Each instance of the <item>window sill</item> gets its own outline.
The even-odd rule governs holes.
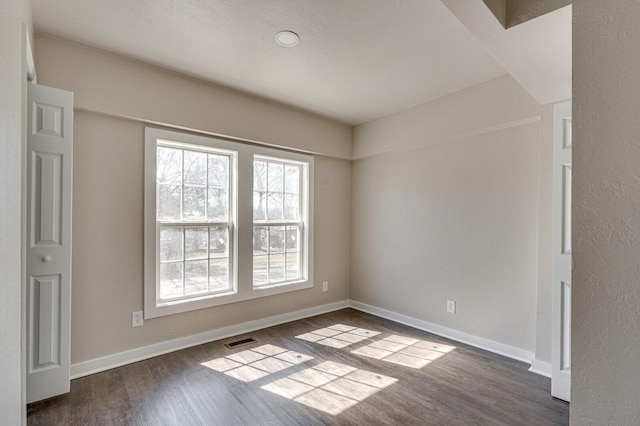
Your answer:
[[[304,280],[288,283],[283,283],[260,287],[238,292],[230,292],[208,295],[192,299],[182,300],[170,302],[165,302],[159,305],[152,303],[150,307],[145,305],[144,314],[144,318],[149,319],[206,308],[244,301],[311,288],[314,286],[312,280]]]

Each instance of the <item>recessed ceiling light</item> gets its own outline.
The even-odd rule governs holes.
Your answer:
[[[294,32],[286,30],[285,31],[281,31],[276,34],[275,39],[277,44],[283,47],[292,47],[298,44],[299,40],[299,36]]]

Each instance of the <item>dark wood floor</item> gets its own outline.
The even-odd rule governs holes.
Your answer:
[[[72,381],[69,394],[32,404],[28,407],[28,425],[299,425],[332,424],[382,425],[560,425],[569,423],[569,405],[550,397],[550,380],[528,372],[525,364],[451,341],[350,309],[331,313],[176,352]],[[257,342],[230,350],[223,344],[248,337],[255,338]]]

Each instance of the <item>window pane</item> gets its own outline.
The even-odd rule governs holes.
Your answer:
[[[284,220],[298,220],[300,215],[299,210],[299,196],[296,194],[285,194],[284,203]]]
[[[288,226],[286,229],[286,252],[293,251],[299,251],[300,249],[299,241],[300,233],[300,226]]]
[[[284,281],[285,277],[285,254],[274,254],[269,256],[269,282],[275,282]]]
[[[182,184],[182,151],[183,150],[158,146],[157,149],[157,159],[156,168],[157,182],[166,183]]]
[[[208,260],[202,261],[189,261],[185,262],[184,274],[185,276],[185,295],[186,295],[208,291],[207,278],[207,268]]]
[[[270,237],[269,243],[270,253],[279,252],[284,252],[285,235],[284,231],[284,227],[278,226],[269,227],[270,230],[269,235],[269,239]]]
[[[157,220],[165,221],[166,220],[180,220],[181,216],[180,212],[181,186],[175,185],[170,185],[158,184],[157,203]]]
[[[208,259],[208,242],[209,238],[208,233],[208,228],[185,228],[185,259],[189,260],[196,259]]]
[[[286,257],[286,279],[289,280],[300,278],[299,254],[300,253],[294,252],[287,252]]]
[[[228,251],[229,229],[226,227],[209,227],[210,239],[210,247],[209,245],[210,252],[209,257],[211,258],[228,257]]]
[[[225,258],[219,259],[213,259],[209,261],[210,266],[209,287],[209,291],[217,291],[230,289],[229,268],[229,260]]]
[[[254,213],[253,220],[266,220],[266,201],[267,193],[265,192],[254,191],[253,196],[253,209]]]
[[[175,262],[173,263],[160,264],[160,299],[168,299],[183,295],[183,262]]]
[[[183,228],[161,228],[160,233],[160,262],[182,260],[183,256]]]
[[[299,194],[299,185],[300,173],[301,167],[297,166],[290,166],[288,164],[285,168],[285,192]]]
[[[210,188],[208,191],[208,216],[209,220],[223,221],[227,221],[229,217],[229,211],[228,202],[229,198],[228,191],[224,189]]]
[[[263,161],[254,161],[254,191],[267,191],[267,163]]]
[[[228,177],[229,167],[229,157],[227,156],[210,154],[208,156],[208,165],[209,175],[208,182],[209,186],[227,189],[229,181]]]
[[[268,282],[268,255],[254,255],[253,260],[253,284],[257,286],[267,284]]]
[[[184,184],[207,185],[207,155],[206,153],[184,150]]]
[[[283,220],[283,200],[282,193],[270,193],[268,197],[267,204],[267,220]]]
[[[269,239],[268,228],[263,226],[254,226],[253,231],[253,251],[254,255],[268,254]]]
[[[284,184],[284,168],[282,164],[268,163],[268,192],[284,192],[283,182]]]
[[[206,216],[206,187],[194,187],[184,186],[183,205],[183,219],[188,220],[204,220]]]

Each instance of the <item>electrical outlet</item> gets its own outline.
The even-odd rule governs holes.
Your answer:
[[[455,314],[456,308],[456,302],[452,300],[447,300],[447,304],[446,308],[448,313],[450,313]]]
[[[138,327],[143,326],[144,322],[143,311],[138,311],[136,312],[132,312],[132,327]]]
[[[327,292],[328,290],[328,284],[330,284],[326,281],[322,283],[322,290],[323,292]]]

